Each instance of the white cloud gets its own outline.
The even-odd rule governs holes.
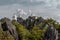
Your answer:
[[[23,9],[24,11],[22,11],[22,13],[27,14],[28,12],[27,11],[28,11],[28,8],[31,8],[33,14],[34,13],[34,15],[37,15],[37,16],[42,16],[46,18],[47,17],[55,18],[56,20],[60,20],[59,16],[60,17],[60,9],[57,9],[60,8],[60,0],[13,0],[13,1],[12,0],[9,3],[14,2],[12,4],[9,4],[7,5],[7,4],[5,5],[5,3],[8,3],[5,1],[5,3],[2,2],[2,4],[0,3],[2,5],[0,6],[0,17],[8,16],[7,17],[11,18],[11,16],[13,15],[13,13],[16,13],[16,10],[19,9],[20,10],[19,8]],[[28,15],[30,15],[29,13]],[[26,17],[24,16],[24,17]],[[1,1],[0,2],[1,2]],[[3,4],[4,4],[4,5]]]

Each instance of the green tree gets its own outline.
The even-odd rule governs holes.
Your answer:
[[[44,36],[44,32],[46,31],[46,27],[45,27],[42,29],[41,30],[39,25],[35,26],[32,30],[31,33],[32,37],[31,35],[32,39],[33,40],[43,40]]]
[[[30,36],[30,32],[25,28],[26,27],[22,25],[17,23],[18,22],[12,22],[14,26],[15,24],[16,28],[16,29],[18,33],[21,38],[21,40],[28,40],[29,36]]]

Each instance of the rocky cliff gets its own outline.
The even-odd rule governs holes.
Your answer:
[[[59,23],[58,25],[57,21],[56,23],[55,20],[51,19],[44,19],[41,17],[34,18],[36,17],[34,16],[30,17],[30,15],[27,19],[19,18],[16,20],[11,20],[7,18],[4,18],[0,19],[0,40],[59,40],[58,37],[59,33],[58,30],[60,27],[59,24],[60,25]]]

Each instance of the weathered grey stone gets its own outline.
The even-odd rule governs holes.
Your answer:
[[[13,23],[10,22],[6,22],[8,29],[11,34],[15,39],[16,40],[18,40],[18,36],[15,26],[11,24]]]
[[[12,25],[11,21],[6,18],[5,18],[2,20],[3,24],[2,22],[2,27],[3,31],[9,31],[12,36],[13,36],[15,40],[18,40],[18,35],[16,29],[14,25]],[[4,21],[6,22],[3,22]]]
[[[44,36],[44,40],[58,40],[58,31],[52,26],[54,25],[49,24]]]

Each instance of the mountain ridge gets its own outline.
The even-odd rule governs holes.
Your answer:
[[[60,24],[51,18],[50,19],[44,19],[42,17],[38,17],[36,18],[36,16],[29,16],[27,19],[24,20],[23,18],[20,17],[18,17],[17,20],[11,20],[8,18],[5,17],[5,18],[2,18],[0,21],[1,23],[0,24],[1,26],[0,27],[1,27],[0,32],[2,32],[3,34],[1,34],[3,37],[7,37],[5,38],[6,40],[9,40],[11,38],[11,40],[36,40],[37,39],[37,40],[46,40],[47,39],[47,40],[59,40],[59,36],[58,36],[58,33],[60,33],[60,32],[58,32],[60,30],[60,26],[59,26]],[[1,40],[4,40],[4,39],[0,38]],[[8,37],[10,37],[9,39]],[[5,34],[3,35],[3,34]],[[11,35],[9,36],[9,35]],[[2,29],[2,30],[1,30]],[[59,29],[59,30],[58,29]],[[5,36],[4,36],[5,35]],[[8,35],[8,36],[7,36]],[[47,35],[47,36],[46,36]],[[50,35],[50,36],[49,35]],[[1,36],[0,36],[1,37]],[[7,38],[8,38],[8,39]]]

